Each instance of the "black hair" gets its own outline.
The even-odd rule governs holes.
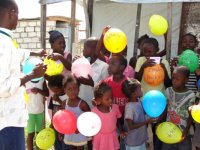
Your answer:
[[[157,39],[151,37],[146,39],[145,39],[143,43],[143,44],[148,43],[146,44],[151,44],[155,47],[156,51],[159,51],[159,44],[157,40]]]
[[[57,87],[62,88],[63,86],[63,82],[64,76],[62,75],[53,75],[55,76],[50,76],[48,80],[48,86],[53,87]]]
[[[64,38],[63,34],[56,30],[53,30],[49,31],[49,36],[50,34],[49,40],[50,44],[53,44],[58,38],[63,37]]]
[[[0,0],[0,12],[3,12],[3,9],[16,9],[16,5],[17,6],[15,1],[13,0]]]
[[[137,44],[139,45],[146,39],[148,39],[150,37],[146,34],[142,35],[139,39],[138,37]]]
[[[174,71],[175,72],[181,73],[182,74],[187,78],[189,78],[190,72],[188,68],[189,67],[183,66],[179,66],[175,68]]]
[[[95,99],[100,98],[102,97],[105,92],[110,91],[111,91],[111,87],[106,84],[105,82],[102,82],[96,86],[94,90],[94,95]]]
[[[96,37],[89,37],[91,38],[86,39],[85,44],[86,45],[93,49],[96,49],[97,44],[99,39]]]
[[[80,87],[80,83],[77,79],[76,77],[75,79],[75,77],[71,75],[72,76],[68,76],[64,83],[64,88],[66,88],[67,84],[71,82],[75,82],[78,86],[79,87]]]
[[[185,34],[181,37],[181,41],[184,37],[189,36],[193,37],[196,43],[198,42],[197,37],[191,33],[187,33]]]
[[[124,81],[122,85],[122,92],[123,92],[125,96],[130,97],[132,93],[136,91],[139,86],[141,86],[140,82],[138,80],[134,79],[128,79]]]

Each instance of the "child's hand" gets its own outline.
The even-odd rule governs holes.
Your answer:
[[[94,83],[92,78],[89,74],[88,77],[88,78],[81,77],[77,78],[80,83],[86,85],[94,86]]]
[[[72,62],[76,61],[78,59],[82,57],[78,55],[77,55],[72,59]]]
[[[53,59],[55,61],[62,59],[60,58],[63,57],[61,54],[57,53],[54,53],[50,55],[49,54],[48,58]]]
[[[123,139],[127,136],[127,132],[126,132],[122,130],[120,133],[120,137]]]
[[[31,91],[32,93],[37,94],[38,94],[40,89],[36,88],[32,88]]]
[[[184,130],[182,134],[182,136],[180,142],[182,142],[186,139],[187,135],[186,131]]]
[[[142,67],[147,68],[145,67],[150,67],[156,64],[154,60],[153,59],[149,59],[144,63],[143,63]]]
[[[103,29],[102,33],[103,37],[107,31],[111,28],[111,26],[107,26]]]
[[[35,78],[43,77],[47,68],[47,66],[43,64],[40,64],[36,65],[36,66],[33,70],[33,72],[29,75],[32,75],[34,79]]]
[[[46,51],[45,50],[41,50],[38,54],[39,54],[39,57],[46,57],[47,55]]]
[[[174,57],[171,62],[171,66],[174,66],[172,67],[177,66],[178,62],[178,57]]]
[[[150,118],[146,121],[149,123],[157,122],[158,118]]]
[[[64,136],[63,134],[59,133],[58,132],[58,137],[59,141],[62,141]]]

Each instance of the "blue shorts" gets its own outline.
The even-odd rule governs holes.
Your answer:
[[[7,127],[1,130],[0,131],[0,150],[25,150],[25,143],[24,132],[24,128],[22,127]]]

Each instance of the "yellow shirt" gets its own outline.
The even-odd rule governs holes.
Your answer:
[[[142,74],[141,87],[142,85],[143,94],[144,94],[149,91],[152,90],[158,90],[162,92],[163,92],[165,91],[164,80],[160,85],[156,86],[149,86],[144,80],[144,78]],[[136,65],[135,72],[139,72],[141,68],[141,67],[146,60],[147,60],[146,57],[142,57],[138,58]],[[171,75],[170,66],[167,60],[163,59],[161,61],[165,66],[166,69],[168,73],[168,75],[171,79]]]

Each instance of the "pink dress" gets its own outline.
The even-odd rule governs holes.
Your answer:
[[[134,78],[135,74],[135,72],[133,68],[129,65],[128,64],[123,73],[123,75],[124,75],[129,78]]]
[[[120,148],[118,139],[117,134],[116,128],[117,124],[117,119],[121,117],[121,113],[119,110],[119,109],[118,105],[114,104],[112,104],[112,110],[108,113],[103,113],[99,111],[97,107],[94,107],[92,110],[92,112],[96,113],[100,118],[102,123],[102,125],[101,129],[98,134],[96,134],[93,138],[93,150],[117,150]]]

